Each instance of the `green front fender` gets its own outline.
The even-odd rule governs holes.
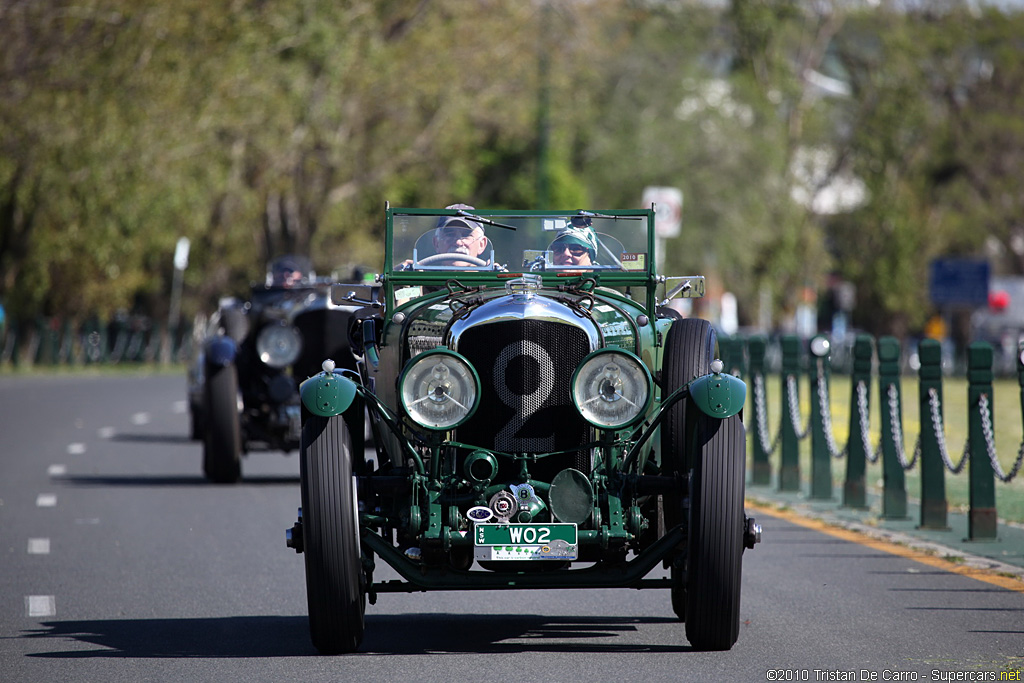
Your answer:
[[[331,417],[341,414],[351,406],[357,392],[357,385],[351,380],[337,373],[322,372],[309,378],[301,383],[299,388],[302,404],[313,414],[324,417]]]
[[[746,399],[746,386],[744,382],[735,376],[723,373],[713,373],[694,379],[689,386],[690,397],[701,411],[710,416],[724,419],[737,414],[743,409]]]

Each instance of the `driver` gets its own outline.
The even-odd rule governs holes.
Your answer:
[[[312,270],[307,259],[293,255],[286,255],[275,259],[270,266],[267,279],[267,285],[272,287],[291,288],[304,282]]]
[[[570,219],[570,224],[558,232],[556,237],[549,247],[555,265],[580,267],[597,265],[596,256],[598,248],[597,236],[592,227],[592,218],[584,216],[575,216]]]
[[[467,218],[459,216],[442,218],[432,237],[436,254],[462,254],[476,258],[481,258],[481,254],[487,249],[489,242],[482,224]],[[444,262],[445,265],[460,267],[474,266],[479,265],[471,262],[452,259]],[[474,207],[463,204],[458,204],[445,207],[449,209],[457,209],[470,210]]]

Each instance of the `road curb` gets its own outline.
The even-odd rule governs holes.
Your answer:
[[[941,563],[951,571],[981,578],[980,574],[996,579],[991,582],[1013,591],[1024,592],[1024,566],[1001,561],[997,558],[970,553],[964,548],[964,544],[945,544],[896,530],[884,528],[865,521],[856,521],[791,500],[756,494],[747,495],[748,510],[758,511],[792,521],[804,520],[813,521],[825,526],[848,531],[878,541],[892,545],[894,551],[899,547],[912,549],[922,556],[913,559],[929,558]],[[766,534],[765,541],[770,542],[770,536]]]

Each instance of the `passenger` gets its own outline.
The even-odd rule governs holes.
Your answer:
[[[553,252],[553,263],[558,266],[577,266],[581,267],[597,265],[598,239],[592,227],[592,218],[584,216],[578,216],[570,218],[570,225],[560,230],[548,249]]]

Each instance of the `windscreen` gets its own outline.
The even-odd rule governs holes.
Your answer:
[[[397,212],[393,218],[392,269],[396,271],[485,271],[518,272],[603,271],[643,273],[649,267],[647,215],[616,215],[565,213],[526,216],[465,212],[459,215],[429,216]]]

